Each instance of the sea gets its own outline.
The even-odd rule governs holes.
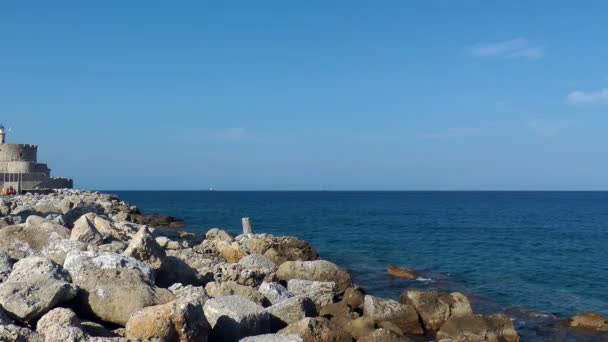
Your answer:
[[[108,191],[139,207],[144,212],[175,216],[186,220],[186,231],[203,232],[216,227],[238,234],[241,230],[241,218],[249,216],[255,233],[296,236],[311,242],[323,258],[335,263],[351,272],[355,282],[371,294],[396,299],[405,289],[414,288],[462,292],[471,298],[474,310],[479,313],[503,312],[512,317],[524,341],[601,341],[601,337],[581,335],[559,327],[559,322],[578,313],[595,311],[608,316],[608,192],[463,192],[389,191],[385,192],[331,191]],[[415,269],[418,273],[417,280],[405,280],[392,277],[385,271],[390,264]]]

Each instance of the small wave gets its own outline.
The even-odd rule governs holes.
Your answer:
[[[430,278],[420,277],[418,277],[414,280],[422,282],[434,282],[434,280]]]

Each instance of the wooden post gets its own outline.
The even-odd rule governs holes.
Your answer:
[[[252,226],[248,217],[244,217],[246,218],[242,218],[243,235],[244,234],[253,234]]]

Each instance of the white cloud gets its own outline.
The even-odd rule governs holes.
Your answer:
[[[425,139],[442,139],[459,138],[475,136],[481,134],[481,129],[476,127],[450,127],[445,129],[433,132],[420,134],[419,137]]]
[[[521,38],[521,37],[505,41],[483,44],[478,44],[468,49],[469,54],[476,57],[490,57],[513,58],[522,58],[530,60],[538,60],[544,56],[544,49],[540,46],[531,44],[526,38]]]
[[[566,99],[569,104],[576,105],[588,104],[601,103],[608,103],[608,87],[594,92],[585,92],[577,90],[572,92],[568,94]]]

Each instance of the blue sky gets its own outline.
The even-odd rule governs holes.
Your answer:
[[[608,5],[603,1],[512,1],[508,2],[468,1],[221,1],[166,2],[147,1],[61,2],[0,1],[0,121],[12,129],[8,141],[39,144],[39,158],[49,163],[55,174],[74,177],[77,187],[101,189],[293,189],[472,190],[505,189],[608,189],[608,30],[605,22]]]

